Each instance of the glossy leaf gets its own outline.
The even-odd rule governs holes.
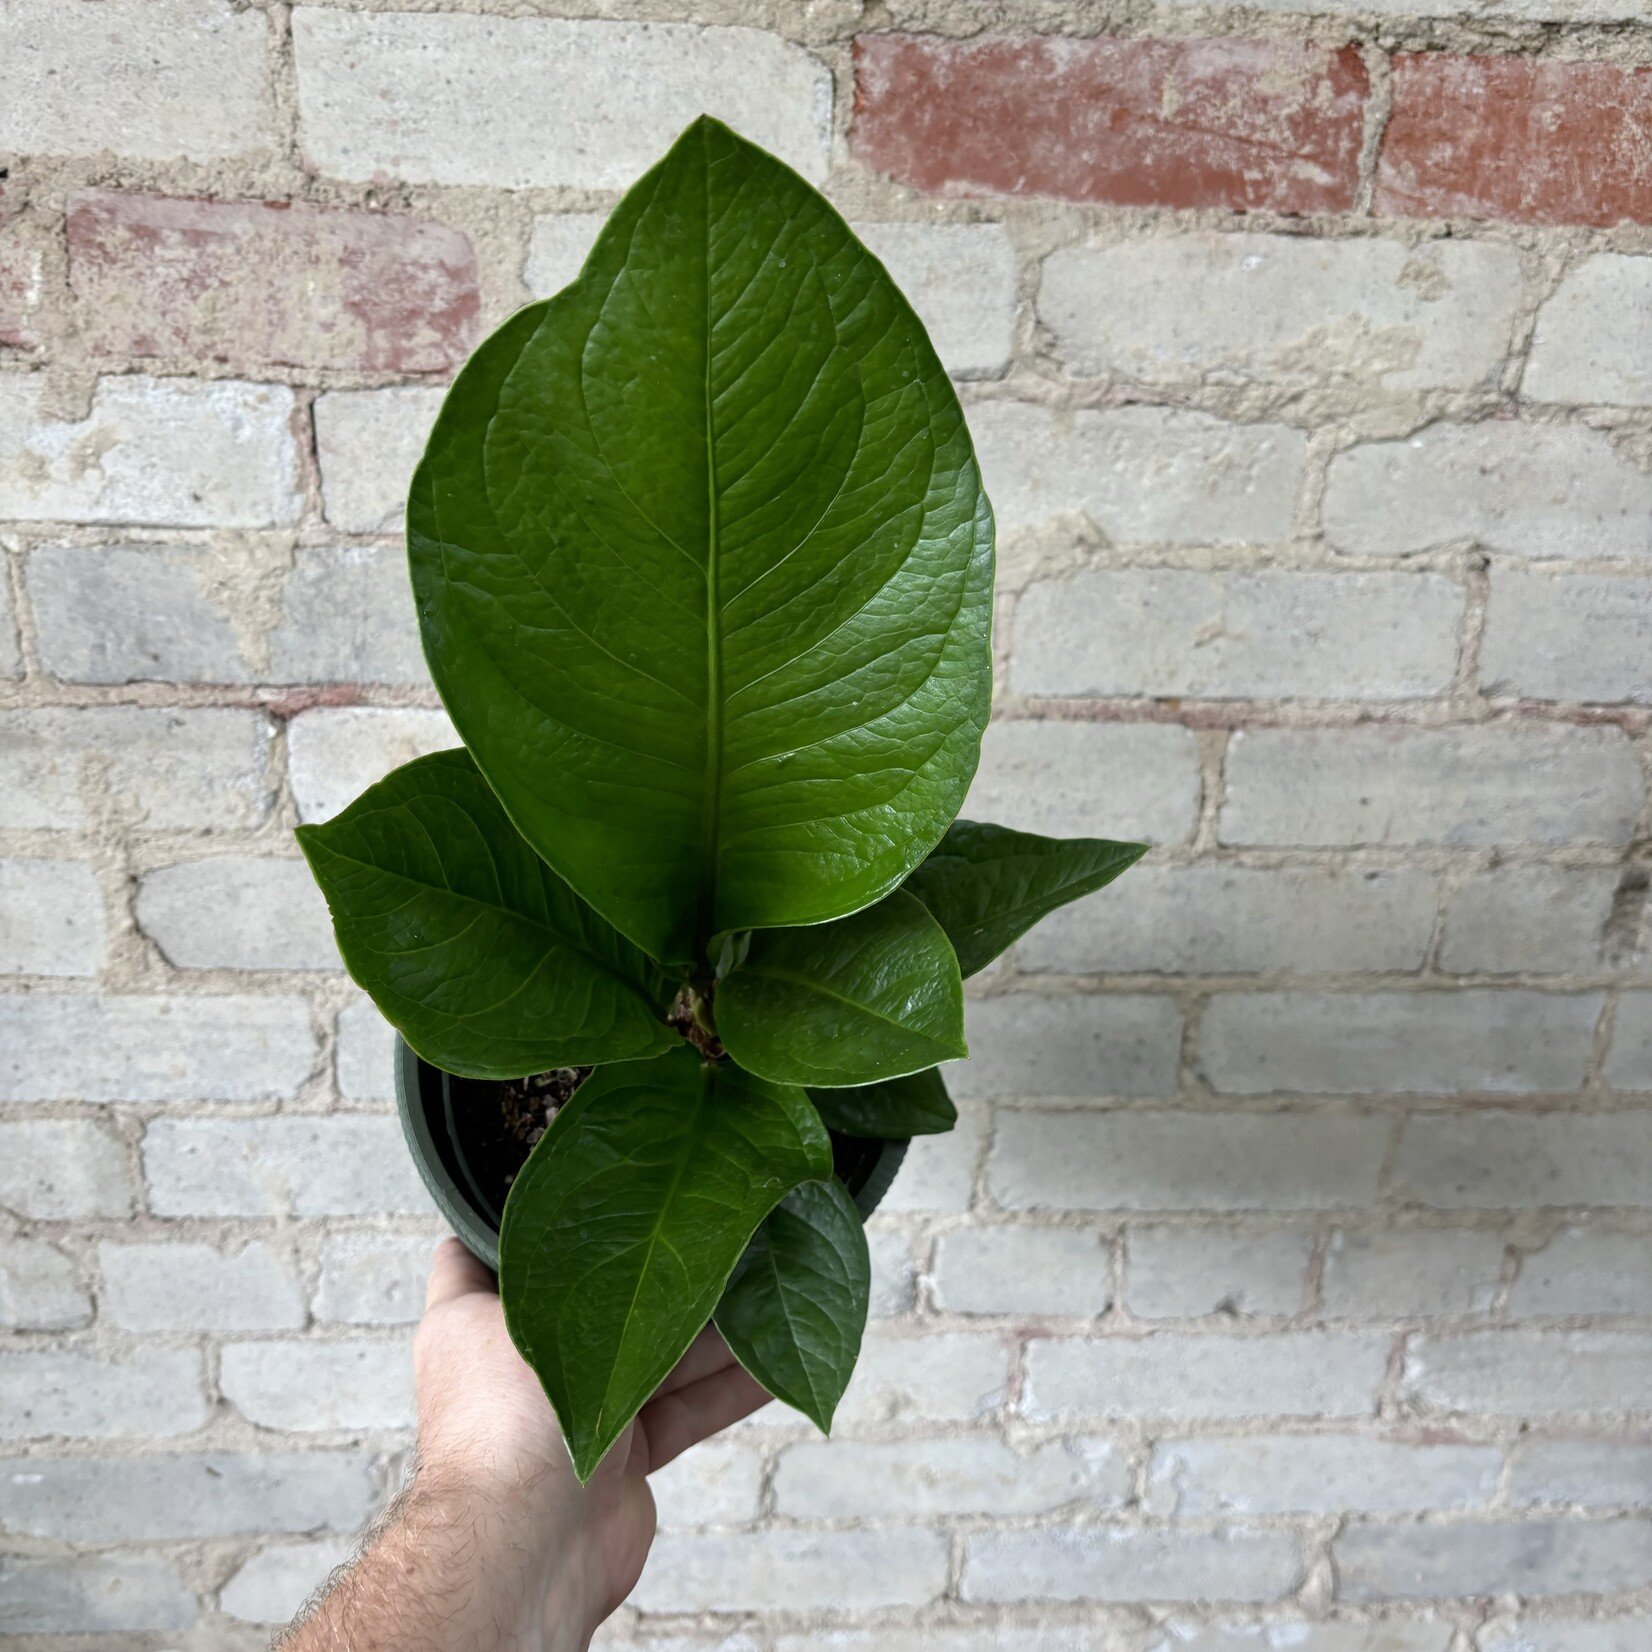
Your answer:
[[[793,1186],[831,1174],[830,1140],[803,1091],[755,1079],[727,1062],[707,1063],[685,1044],[656,1060],[603,1067],[586,1082],[535,1147],[507,1199],[500,1241],[501,1296],[511,1337],[538,1375],[554,1407],[580,1479],[586,1479],[711,1317],[734,1267],[759,1224]]]
[[[427,756],[396,770],[328,823],[298,828],[298,840],[329,905],[345,965],[418,1055],[448,1072],[476,1078],[510,1078],[561,1066],[647,1057],[679,1041],[662,1019],[674,992],[656,966],[568,888],[522,840],[466,751]]]
[[[892,890],[937,842],[968,788],[988,707],[992,523],[959,404],[918,320],[891,280],[822,197],[788,168],[712,120],[700,119],[620,202],[572,286],[517,313],[476,352],[446,397],[407,506],[412,572],[425,645],[436,683],[462,737],[529,843],[587,900],[656,959],[698,962],[719,933],[837,919]]]
[[[1146,853],[1148,845],[1092,839],[1054,839],[985,823],[957,820],[925,862],[909,877],[905,888],[923,902],[947,934],[966,978],[982,969],[1047,914],[1108,884]]]
[[[863,1336],[870,1296],[870,1258],[860,1215],[845,1186],[834,1177],[800,1185],[768,1216],[737,1265],[715,1314],[716,1326],[742,1366],[772,1395],[800,1411],[826,1433],[853,1371]]]
[[[957,1114],[938,1068],[931,1068],[908,1076],[854,1088],[836,1089],[811,1088],[808,1093],[827,1128],[849,1136],[899,1138],[948,1132],[956,1124]]]
[[[749,1070],[775,1081],[825,1087],[858,1085],[902,1076],[965,1054],[961,977],[945,934],[919,901],[899,890],[874,906],[828,925],[754,932],[743,958],[732,967],[718,986],[715,1009],[719,1034],[732,1057]]]

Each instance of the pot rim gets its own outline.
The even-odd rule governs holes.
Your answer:
[[[448,1170],[426,1113],[421,1078],[424,1069],[439,1074],[441,1070],[422,1060],[397,1031],[394,1052],[394,1088],[403,1135],[423,1183],[443,1217],[469,1251],[497,1273],[499,1231],[476,1208],[471,1195]],[[885,1138],[879,1155],[862,1188],[852,1194],[864,1222],[883,1199],[900,1168],[910,1143],[910,1138]]]

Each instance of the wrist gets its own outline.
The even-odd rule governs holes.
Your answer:
[[[599,1619],[588,1581],[591,1576],[577,1532],[561,1534],[533,1515],[526,1501],[492,1485],[422,1464],[371,1539],[363,1554],[280,1644],[285,1652],[585,1652]]]
[[[418,1465],[395,1517],[400,1549],[421,1574],[445,1578],[448,1609],[442,1622],[443,1647],[488,1652],[584,1652],[601,1618],[592,1593],[582,1528],[567,1520],[565,1502],[559,1508],[549,1476],[473,1472],[436,1461]]]

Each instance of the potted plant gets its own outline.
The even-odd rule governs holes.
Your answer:
[[[510,1334],[541,1379],[584,1479],[710,1319],[760,1384],[826,1428],[854,1366],[868,1304],[863,1224],[913,1135],[947,1130],[956,1118],[937,1064],[965,1055],[962,984],[1054,907],[1104,885],[1142,854],[1141,845],[1049,839],[957,820],[989,711],[993,524],[958,401],[916,315],[824,197],[774,158],[704,118],[623,198],[570,287],[517,313],[480,347],[452,385],[410,488],[407,543],[424,651],[464,747],[405,765],[299,840],[329,903],[345,965],[400,1033],[399,1091],[414,1157],[463,1239],[497,1269]]]

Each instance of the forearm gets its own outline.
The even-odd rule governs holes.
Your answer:
[[[421,1470],[370,1539],[360,1559],[337,1577],[321,1600],[278,1644],[279,1652],[584,1652],[595,1626],[578,1552],[534,1553],[523,1542],[538,1527],[495,1499],[467,1486],[443,1485]]]

